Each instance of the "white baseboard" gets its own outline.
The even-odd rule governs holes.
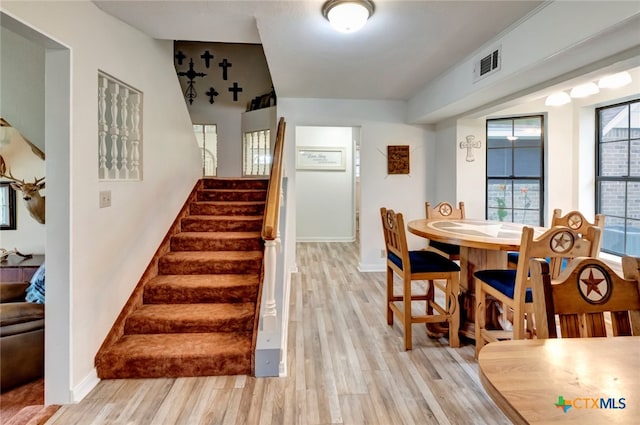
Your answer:
[[[291,277],[291,273],[289,273],[286,278],[283,290],[283,300],[282,313],[281,340],[280,344],[281,348],[281,357],[279,365],[279,377],[286,377],[288,372],[287,370],[288,344],[289,313],[290,309],[290,299]]]
[[[322,237],[297,237],[296,242],[338,242],[347,243],[356,241],[354,237]]]
[[[385,272],[386,270],[386,263],[365,264],[361,263],[358,266],[358,271],[361,272]]]
[[[77,385],[72,389],[72,399],[74,403],[78,403],[88,395],[91,391],[100,381],[98,377],[96,368],[93,368],[89,374]]]

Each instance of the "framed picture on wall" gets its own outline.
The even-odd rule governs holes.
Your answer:
[[[296,170],[328,170],[341,171],[346,170],[346,148],[342,147],[300,147],[296,147]]]
[[[0,230],[16,230],[16,191],[11,187],[9,182],[0,182]]]
[[[387,154],[388,164],[388,174],[409,174],[410,170],[410,150],[408,145],[389,145]]]

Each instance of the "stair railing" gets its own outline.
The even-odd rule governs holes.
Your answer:
[[[280,203],[282,196],[282,179],[283,159],[284,137],[286,125],[285,120],[281,117],[278,124],[267,194],[262,232],[262,238],[265,244],[264,259],[264,278],[265,304],[262,317],[263,331],[268,332],[273,332],[277,330],[277,312],[275,295],[276,291],[277,251],[280,244],[280,235],[278,230]]]

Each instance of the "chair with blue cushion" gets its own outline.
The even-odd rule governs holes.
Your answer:
[[[582,235],[586,235],[591,227],[596,227],[601,229],[601,232],[604,232],[604,226],[605,216],[601,214],[596,214],[593,223],[589,222],[579,211],[572,211],[563,216],[561,209],[554,209],[551,226],[567,226]],[[508,252],[508,264],[510,268],[516,268],[518,260],[518,252]],[[595,242],[598,244],[597,251],[600,251],[601,240]],[[557,275],[560,270],[553,270],[552,274]]]
[[[597,257],[599,251],[600,229],[596,227],[590,228],[586,235],[581,235],[572,228],[564,226],[555,226],[535,238],[533,228],[525,226],[522,232],[517,269],[482,270],[475,272],[475,292],[476,296],[475,319],[476,357],[486,342],[491,342],[503,339],[525,339],[527,328],[531,333],[534,329],[533,320],[533,297],[529,277],[529,260],[533,258],[548,258],[551,271],[559,271],[561,263],[565,258],[586,257]],[[492,297],[504,306],[505,310],[510,309],[513,313],[513,330],[507,330],[486,329],[485,324],[485,316],[484,312],[487,304],[487,297]]]
[[[532,259],[530,265],[537,338],[575,338],[640,335],[640,293],[638,271],[640,267],[640,258],[625,256],[622,262],[624,278],[620,276],[601,260],[587,257],[579,257],[573,260],[562,274],[555,279],[551,278],[551,271],[547,262],[541,259]],[[609,313],[610,325],[605,317],[605,313]]]
[[[453,205],[447,202],[441,202],[432,208],[430,202],[425,202],[426,219],[433,219],[437,218],[444,219],[464,219],[465,215],[464,202],[459,202],[459,208],[457,209],[453,207]],[[430,240],[427,250],[438,253],[452,260],[460,260],[460,246],[443,242],[432,240]]]
[[[414,251],[409,251],[406,238],[405,226],[402,214],[381,207],[381,216],[387,255],[387,322],[392,327],[395,315],[399,320],[404,330],[404,342],[405,350],[412,350],[412,331],[411,327],[413,323],[424,323],[428,325],[436,323],[448,323],[449,343],[451,347],[459,347],[459,338],[458,334],[460,317],[457,298],[459,291],[459,266],[454,262],[434,252],[422,250]],[[426,303],[425,314],[415,315],[412,309],[413,301]],[[445,300],[445,305],[440,305],[435,299],[435,287],[444,292]],[[394,282],[396,274],[402,281],[402,294],[398,295],[394,293]],[[415,281],[427,281],[427,288],[419,293],[413,291],[419,287],[411,283]],[[444,285],[440,280],[447,280]]]

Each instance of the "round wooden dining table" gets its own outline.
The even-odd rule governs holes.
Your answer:
[[[475,299],[474,273],[479,270],[492,269],[507,269],[507,251],[518,251],[520,246],[523,224],[473,219],[437,219],[419,219],[408,222],[407,226],[410,233],[432,240],[460,246],[460,278],[462,315],[460,333],[469,338],[474,339]],[[493,326],[501,326],[498,320],[499,314],[493,309],[487,307],[487,322]],[[546,229],[538,227],[534,230],[535,237],[543,233]]]

